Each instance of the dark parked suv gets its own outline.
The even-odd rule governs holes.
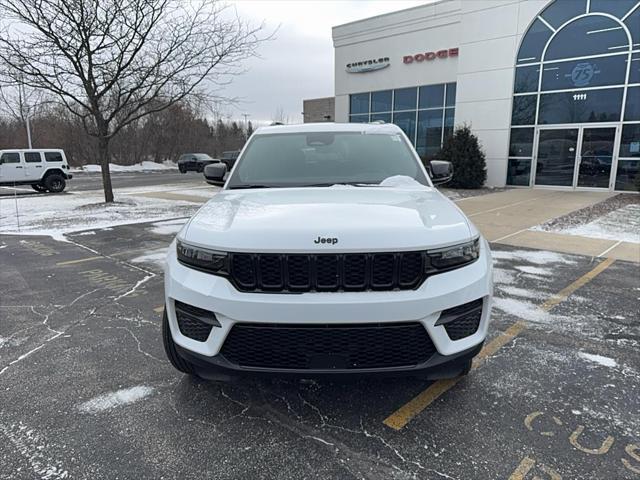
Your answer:
[[[222,153],[221,161],[226,164],[227,168],[227,171],[230,171],[234,165],[239,155],[240,151],[241,150],[235,150],[231,151],[226,151]]]
[[[213,163],[219,163],[220,160],[212,158],[208,154],[202,153],[188,153],[180,156],[178,160],[178,168],[181,173],[185,173],[189,171],[203,172],[205,166]]]

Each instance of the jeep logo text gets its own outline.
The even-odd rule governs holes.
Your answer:
[[[313,242],[316,244],[330,244],[334,245],[338,243],[338,238],[332,237],[320,237],[320,236]]]

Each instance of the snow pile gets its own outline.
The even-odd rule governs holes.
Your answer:
[[[408,189],[424,189],[429,188],[415,180],[414,178],[407,176],[398,175],[385,178],[378,186],[383,187],[401,188]]]
[[[153,393],[155,388],[142,385],[104,394],[93,398],[79,405],[78,409],[85,413],[96,413],[117,407],[123,405],[134,403]]]
[[[141,163],[130,165],[119,165],[110,163],[110,172],[142,172],[151,171],[174,170],[178,169],[174,161],[165,161],[162,163],[158,163],[150,161],[142,161]],[[74,171],[81,171],[91,173],[97,173],[101,172],[101,167],[97,164],[87,164]]]
[[[116,197],[116,202],[105,205],[103,194],[83,192],[82,194],[73,194],[50,196],[31,196],[0,198],[0,234],[49,235],[60,241],[65,241],[64,234],[121,225],[158,221],[191,216],[199,206],[191,202],[141,197],[123,196]]]
[[[640,204],[630,204],[613,211],[585,224],[558,229],[554,230],[558,233],[569,235],[573,235],[617,241],[622,241],[636,243],[640,243]],[[545,230],[540,226],[536,226],[531,230]]]
[[[579,352],[578,355],[585,360],[599,364],[599,365],[612,368],[618,365],[614,359],[595,354],[591,354],[583,352]]]

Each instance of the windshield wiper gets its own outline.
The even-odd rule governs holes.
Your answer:
[[[229,190],[236,189],[250,189],[269,188],[275,188],[279,187],[275,185],[253,184],[244,184],[242,185],[238,185],[229,187]]]
[[[379,184],[377,183],[355,182],[333,182],[332,183],[328,183],[306,184],[298,186],[300,187],[322,187],[343,186],[353,186],[357,187],[376,186]]]

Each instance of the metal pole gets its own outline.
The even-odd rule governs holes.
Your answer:
[[[31,129],[30,124],[29,114],[27,111],[26,116],[26,125],[28,141],[28,148],[31,149],[33,148],[32,145]]]

